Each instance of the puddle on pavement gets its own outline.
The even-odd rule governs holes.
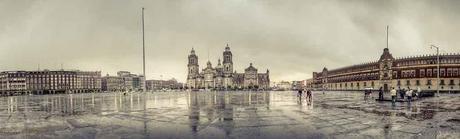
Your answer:
[[[303,103],[297,104],[296,92],[169,92],[167,93],[136,93],[125,95],[118,93],[86,94],[71,94],[36,96],[20,96],[0,98],[0,114],[9,116],[21,113],[26,113],[32,117],[37,113],[45,113],[45,117],[41,115],[39,119],[52,119],[56,117],[67,117],[76,115],[80,116],[89,115],[105,115],[105,116],[125,114],[130,117],[131,112],[143,112],[147,111],[159,115],[167,115],[164,119],[172,121],[166,121],[173,123],[178,119],[185,117],[181,123],[187,124],[188,131],[198,132],[212,121],[220,121],[222,125],[215,128],[221,128],[228,134],[233,131],[234,125],[238,125],[241,120],[246,120],[251,117],[257,120],[265,114],[281,113],[299,110],[313,110],[309,112],[317,112],[322,110],[329,111],[336,109],[348,109],[360,111],[381,116],[391,116],[393,115],[419,121],[433,119],[438,112],[448,111],[438,107],[447,103],[420,102],[414,102],[412,106],[408,107],[405,103],[397,103],[397,107],[392,107],[390,103],[379,103],[371,100],[367,101],[363,100],[362,94],[356,93],[346,94],[342,92],[336,96],[330,92],[325,95],[314,93],[314,105],[306,108],[307,104]],[[459,124],[460,119],[456,118],[445,120],[450,123]],[[73,121],[69,122],[78,127],[83,127],[87,125],[81,125]],[[349,110],[347,112],[354,113]],[[280,117],[279,115],[272,115]]]

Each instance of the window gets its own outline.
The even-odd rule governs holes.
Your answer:
[[[454,80],[450,80],[449,86],[450,85],[454,85]]]
[[[401,81],[399,79],[397,82],[398,87],[399,86],[401,85]]]
[[[428,77],[432,77],[432,69],[427,69],[427,75]]]
[[[419,86],[420,84],[420,80],[416,80],[416,85]]]
[[[422,69],[418,72],[420,72],[419,75],[420,73],[420,77],[425,77],[425,71],[426,70]]]
[[[407,86],[410,86],[410,80],[407,80],[406,83]]]
[[[447,76],[452,76],[452,69],[450,68],[448,69],[447,70]]]
[[[440,85],[445,85],[445,84],[444,80],[440,80]]]
[[[455,77],[458,76],[458,69],[456,68],[454,69],[453,70],[453,75],[451,75]]]

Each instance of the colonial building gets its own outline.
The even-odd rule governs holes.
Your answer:
[[[238,73],[233,70],[232,51],[231,53],[230,48],[227,44],[223,53],[223,60],[221,64],[220,58],[216,67],[213,67],[211,62],[208,61],[205,68],[200,72],[199,70],[198,57],[195,53],[194,49],[191,50],[191,53],[188,57],[188,73],[186,85],[186,88],[195,89],[202,89],[209,88],[220,89],[239,88],[244,89],[268,89],[270,86],[269,72],[267,69],[266,73],[258,73],[258,69],[253,66],[252,63],[244,71],[244,73]]]
[[[169,89],[182,89],[183,87],[183,83],[178,82],[175,78],[168,80],[147,80],[146,83],[146,89],[150,91],[156,90]]]
[[[290,90],[294,89],[291,87],[293,87],[292,82],[286,81],[282,81],[278,82],[275,82],[273,88],[273,90],[284,91],[286,90]]]
[[[62,70],[58,71],[53,71],[46,70],[42,71],[6,71],[0,73],[0,90],[1,94],[5,95],[16,94],[14,93],[26,94],[30,93],[37,94],[45,94],[64,93],[67,91],[76,93],[87,92],[99,92],[101,89],[101,76],[99,71],[95,72],[81,71],[66,71]]]
[[[102,77],[102,90],[105,91],[122,91],[124,86],[124,82],[123,78],[122,78],[118,76],[113,76],[107,75],[104,77]]]
[[[424,90],[436,90],[438,84],[441,91],[460,91],[460,54],[446,54],[440,55],[440,81],[437,82],[437,55],[429,55],[400,58],[394,58],[387,47],[385,48],[378,61],[329,70],[325,68],[320,72],[313,72],[313,87],[330,90],[362,90],[366,88],[372,88],[377,89],[381,87],[387,91],[393,87],[398,88],[410,88],[414,89],[419,87]]]
[[[103,91],[136,91],[143,90],[143,89],[145,85],[145,78],[143,75],[139,75],[133,74],[127,71],[119,71],[118,73],[117,71],[117,76],[111,76],[107,74],[106,76],[102,78],[102,87]]]

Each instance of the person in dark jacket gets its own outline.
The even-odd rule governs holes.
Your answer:
[[[309,89],[306,93],[307,93],[306,96],[306,100],[308,102],[306,103],[310,105],[312,101],[312,93]]]
[[[379,100],[383,100],[384,99],[383,94],[383,88],[381,86],[379,89]]]
[[[298,94],[297,95],[300,99],[302,97],[303,89],[298,89]]]

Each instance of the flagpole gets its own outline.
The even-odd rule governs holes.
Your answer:
[[[142,6],[142,38],[143,54],[143,68],[144,84],[142,89],[144,90],[142,91],[146,91],[146,81],[147,77],[146,79],[145,66],[145,39],[144,24],[144,9]]]

